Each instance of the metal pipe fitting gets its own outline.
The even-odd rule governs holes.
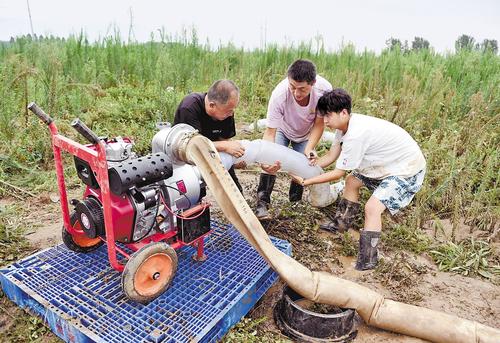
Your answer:
[[[152,140],[152,154],[160,152],[165,153],[172,162],[173,163],[191,163],[186,156],[186,145],[193,136],[198,134],[198,131],[188,124],[178,124],[170,128],[165,128],[156,133]]]

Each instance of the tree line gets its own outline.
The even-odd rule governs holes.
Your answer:
[[[455,42],[455,50],[457,53],[463,50],[472,51],[472,50],[484,52],[490,52],[494,54],[498,54],[498,41],[495,39],[485,39],[481,42],[476,41],[474,37],[465,34],[461,34]],[[407,40],[402,41],[398,38],[390,37],[385,43],[388,50],[399,50],[402,52],[416,51],[428,49],[432,49],[430,43],[427,39],[420,37],[415,37],[410,45]],[[29,41],[55,40],[64,42],[65,38],[51,36],[35,35],[28,34],[16,37],[11,37],[8,42],[0,41],[0,44],[5,45],[13,44],[16,39],[23,39]]]
[[[497,55],[498,49],[498,42],[494,39],[485,39],[481,42],[476,42],[475,38],[466,34],[462,34],[455,42],[455,50],[457,53],[463,50],[471,51],[473,50],[485,52],[490,52]],[[406,39],[403,43],[400,39],[391,37],[386,42],[386,47],[391,50],[399,50],[403,52],[423,50],[431,48],[429,41],[421,37],[415,37],[410,46]]]

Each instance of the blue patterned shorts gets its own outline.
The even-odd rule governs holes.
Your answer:
[[[351,174],[358,179],[371,191],[373,191],[373,195],[385,205],[392,215],[396,214],[400,209],[406,207],[411,201],[416,193],[421,189],[425,174],[425,169],[419,172],[412,177],[406,178],[395,176],[390,176],[381,180],[373,179],[364,176],[355,172]]]

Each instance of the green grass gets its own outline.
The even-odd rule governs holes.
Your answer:
[[[5,312],[5,315],[9,317],[10,321],[7,327],[3,327],[0,333],[0,341],[4,342],[19,343],[33,342],[54,343],[62,342],[61,340],[53,334],[40,317],[32,315],[26,315],[23,309],[15,307],[10,301],[8,301],[4,294],[0,290],[0,311]]]
[[[410,251],[417,254],[428,251],[431,245],[431,238],[428,236],[418,228],[412,227],[402,224],[395,224],[392,228],[383,231],[383,237],[382,241],[386,249],[391,250],[401,250]]]
[[[225,336],[222,341],[224,343],[254,342],[257,343],[286,343],[291,342],[288,338],[282,335],[271,332],[259,332],[258,329],[259,324],[269,320],[266,316],[258,319],[244,318]]]
[[[20,185],[30,180],[27,186],[40,190],[51,187],[47,182],[33,183],[34,175],[52,169],[52,153],[46,128],[26,110],[26,104],[33,99],[56,119],[62,134],[79,139],[69,125],[72,118],[79,117],[100,135],[118,135],[134,137],[139,154],[147,152],[158,120],[172,120],[176,106],[189,91],[205,91],[214,80],[225,77],[233,79],[241,88],[241,102],[236,112],[236,121],[249,123],[265,116],[268,98],[273,87],[284,77],[288,64],[299,57],[308,58],[315,62],[319,73],[337,86],[347,89],[354,98],[354,111],[373,115],[390,120],[406,129],[420,144],[427,158],[428,168],[425,185],[415,200],[417,217],[412,218],[412,224],[419,226],[431,217],[450,218],[457,226],[460,219],[482,230],[492,231],[500,218],[499,193],[500,160],[498,123],[500,119],[500,56],[472,51],[443,55],[427,50],[403,53],[394,49],[377,54],[367,51],[358,54],[352,45],[332,53],[314,47],[313,42],[289,47],[272,46],[248,51],[228,45],[212,50],[199,43],[195,33],[174,39],[164,34],[162,42],[123,44],[119,36],[111,36],[91,43],[82,35],[61,39],[34,41],[24,38],[16,39],[13,43],[0,46],[0,161],[0,177]]]
[[[340,241],[340,254],[344,256],[356,256],[356,255],[358,251],[358,245],[352,237],[348,232],[346,232],[341,235],[338,236]]]
[[[479,275],[485,278],[497,281],[500,277],[500,257],[493,254],[492,250],[487,242],[470,238],[464,240],[457,244],[450,242],[442,244],[430,251],[431,255],[441,271],[448,271],[458,273],[467,276]]]
[[[11,263],[25,256],[28,251],[30,251],[30,246],[25,237],[25,233],[28,229],[23,221],[23,216],[27,215],[26,211],[23,210],[22,205],[15,205],[1,206],[0,204],[0,267]]]
[[[77,116],[99,135],[132,137],[136,143],[136,151],[140,154],[148,152],[157,120],[173,120],[174,109],[189,91],[206,91],[213,81],[220,78],[231,78],[241,87],[241,100],[236,112],[237,123],[250,123],[265,117],[268,99],[273,88],[285,75],[287,66],[297,58],[310,58],[317,66],[318,72],[336,87],[343,87],[353,95],[354,111],[369,114],[389,120],[405,128],[422,147],[428,163],[425,184],[410,206],[397,222],[391,222],[384,232],[386,246],[418,253],[430,250],[430,243],[419,229],[430,219],[449,219],[455,229],[463,220],[474,229],[491,233],[499,224],[500,212],[499,191],[500,147],[500,57],[496,54],[462,50],[458,53],[442,55],[430,50],[404,52],[394,49],[377,54],[369,51],[357,52],[353,46],[347,45],[335,52],[327,52],[312,41],[286,47],[270,45],[263,49],[246,50],[227,44],[212,50],[200,43],[195,31],[174,38],[162,32],[162,41],[124,44],[118,34],[91,43],[83,34],[63,39],[33,40],[23,37],[0,47],[0,179],[32,192],[55,191],[52,151],[46,126],[26,110],[27,103],[34,100],[56,120],[60,133],[81,141],[69,124]],[[76,186],[78,181],[71,170],[69,183]],[[2,186],[0,197],[10,192]],[[328,146],[321,146],[319,150],[325,152]],[[65,159],[71,167],[71,158]]]
[[[157,120],[173,120],[174,109],[189,91],[206,91],[214,79],[232,78],[241,88],[241,101],[236,113],[237,123],[250,123],[265,117],[268,99],[273,88],[285,75],[287,66],[297,58],[308,58],[316,64],[319,73],[335,86],[347,89],[354,98],[354,111],[387,119],[405,128],[419,143],[427,159],[427,173],[424,185],[408,209],[384,228],[383,249],[404,250],[419,254],[429,251],[441,270],[498,280],[499,260],[487,242],[469,239],[458,243],[447,242],[437,246],[420,229],[427,220],[450,219],[454,230],[463,220],[474,229],[492,234],[500,219],[499,185],[500,171],[500,56],[471,50],[443,55],[427,50],[403,53],[395,48],[378,54],[367,51],[358,54],[350,44],[335,52],[326,52],[311,42],[285,47],[270,45],[265,48],[246,51],[230,44],[211,50],[199,42],[195,31],[173,39],[162,31],[162,42],[124,44],[118,35],[106,37],[96,42],[90,42],[82,35],[61,39],[32,40],[18,37],[12,44],[0,44],[0,179],[33,193],[56,191],[50,138],[46,126],[25,109],[29,101],[35,101],[56,120],[60,133],[82,141],[69,124],[77,116],[100,135],[133,137],[138,154],[148,153]],[[0,205],[0,267],[21,258],[31,250],[24,234],[28,229],[22,219],[26,214],[21,204]],[[0,307],[12,314],[13,325],[0,335],[0,340],[15,342],[57,341],[37,317],[22,316],[0,291]],[[387,279],[389,286],[401,300],[417,301],[419,294],[412,291],[396,293],[411,285],[416,269],[402,257],[389,264],[380,263],[377,273]],[[224,342],[267,342],[286,341],[283,336],[258,330],[264,319],[243,319],[225,338]],[[350,235],[339,236],[340,254],[354,256],[358,248]],[[80,183],[73,170],[71,158],[65,156],[68,167],[68,187],[78,187]],[[11,189],[0,183],[0,198],[11,194]],[[293,212],[289,215],[296,221],[302,219]],[[310,233],[304,232],[303,240],[310,239]],[[323,153],[329,146],[323,145],[318,150]]]

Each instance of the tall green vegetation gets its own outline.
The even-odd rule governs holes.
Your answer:
[[[499,220],[499,187],[500,57],[488,50],[483,52],[463,49],[454,54],[440,55],[428,49],[409,51],[388,49],[379,54],[367,51],[358,54],[352,46],[346,46],[337,52],[327,52],[311,43],[287,47],[269,46],[249,51],[228,44],[214,50],[199,42],[195,33],[174,39],[165,36],[161,42],[123,44],[118,34],[91,44],[83,35],[71,37],[67,40],[55,39],[32,40],[22,37],[0,47],[0,178],[21,186],[27,185],[35,191],[49,187],[52,179],[43,177],[52,167],[52,156],[46,127],[35,117],[26,111],[27,103],[34,100],[57,120],[60,131],[71,137],[77,137],[68,122],[78,116],[100,135],[121,135],[135,138],[140,153],[147,152],[158,119],[172,121],[175,108],[184,95],[191,91],[205,91],[215,79],[231,78],[241,87],[241,103],[236,113],[237,121],[248,123],[265,116],[268,97],[276,83],[284,77],[287,66],[297,58],[308,58],[316,63],[319,73],[338,87],[346,88],[353,96],[355,111],[385,118],[405,128],[421,145],[428,160],[428,171],[425,185],[405,219],[410,227],[420,226],[430,218],[450,218],[455,227],[462,219],[478,229],[492,231]]]

